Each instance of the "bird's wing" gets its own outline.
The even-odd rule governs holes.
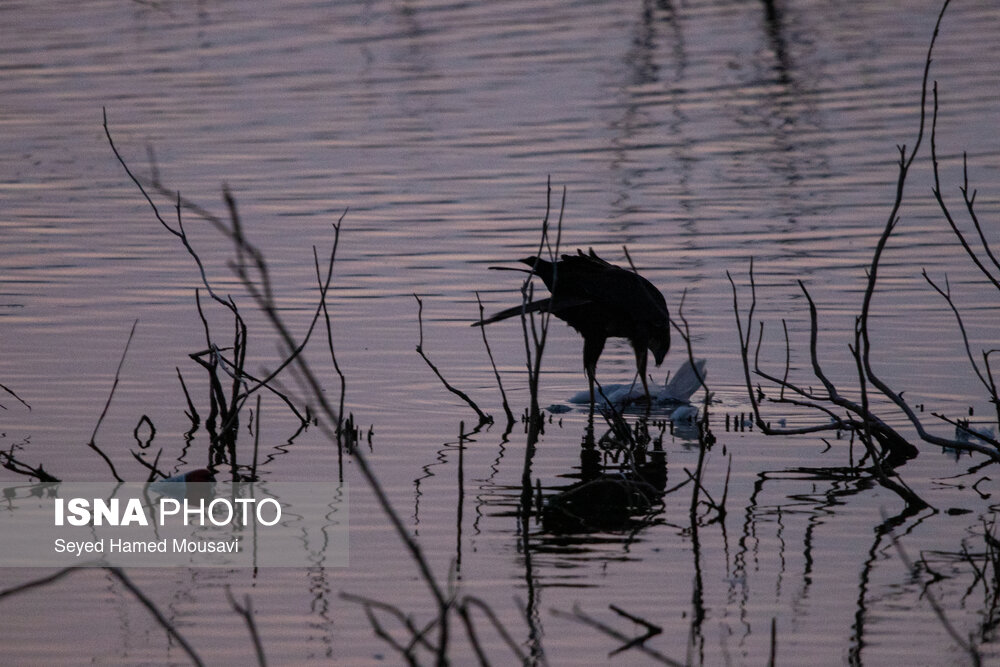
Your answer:
[[[556,292],[562,296],[588,300],[597,307],[608,312],[628,317],[638,322],[646,322],[662,326],[667,324],[669,318],[664,297],[649,281],[636,273],[605,261],[591,251],[591,254],[565,255],[559,265],[560,272],[556,280]]]

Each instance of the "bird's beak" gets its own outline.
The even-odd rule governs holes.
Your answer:
[[[653,343],[654,343],[650,348],[653,354],[656,366],[660,366],[662,363],[670,348],[670,343],[669,334],[665,337],[654,338]]]

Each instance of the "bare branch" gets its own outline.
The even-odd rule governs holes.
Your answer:
[[[146,608],[154,618],[181,647],[195,665],[201,667],[204,663],[184,637],[176,628],[162,613],[156,605],[131,580],[120,567],[106,567],[105,570],[120,581]]]
[[[100,448],[95,442],[98,431],[108,411],[120,379],[120,374],[130,345],[134,335],[138,320],[134,320],[124,349],[114,376],[114,380],[110,392],[87,445],[101,456],[109,467],[115,480],[119,482],[125,481],[118,474],[112,461]]]
[[[444,385],[446,389],[466,402],[476,413],[479,419],[480,425],[493,423],[493,418],[489,415],[483,412],[479,407],[467,394],[451,385],[443,376],[437,367],[432,363],[423,350],[423,334],[422,319],[423,303],[419,296],[413,294],[418,304],[418,313],[419,341],[416,347],[416,351]]]
[[[264,653],[260,637],[255,622],[252,601],[249,595],[245,595],[242,605],[237,601],[233,595],[228,584],[225,588],[226,595],[232,609],[243,618],[247,626],[253,642],[258,663],[262,667],[266,667],[267,663]]]

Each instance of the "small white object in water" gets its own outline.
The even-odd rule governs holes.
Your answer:
[[[689,360],[685,361],[665,386],[660,387],[654,383],[650,383],[650,392],[653,403],[687,403],[693,395],[702,385],[700,378],[706,377],[706,360],[697,359],[693,368]],[[624,384],[602,385],[603,393],[612,404],[619,405],[644,398],[641,383],[637,382],[633,384]],[[581,391],[570,398],[569,402],[575,404],[589,404],[589,391]],[[605,403],[600,391],[595,391],[595,400],[599,403]]]
[[[697,416],[699,412],[698,408],[689,404],[685,404],[677,407],[670,413],[670,417],[673,422],[676,423],[684,421],[693,421]]]
[[[995,430],[991,427],[974,427],[970,425],[966,428],[956,427],[956,435],[955,439],[960,442],[970,442],[973,438],[982,439],[976,436],[991,439],[995,439]],[[985,440],[983,442],[989,442]]]

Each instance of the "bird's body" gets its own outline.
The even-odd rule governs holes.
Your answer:
[[[635,352],[637,368],[647,399],[649,394],[646,376],[647,350],[652,352],[657,366],[661,364],[670,346],[670,323],[668,310],[663,296],[650,282],[638,274],[607,262],[590,250],[589,254],[565,255],[555,263],[536,257],[518,260],[532,268],[529,272],[540,277],[551,293],[551,297],[506,309],[473,325],[483,325],[527,313],[548,311],[578,331],[584,339],[583,361],[593,403],[596,365],[608,337],[628,338]]]

